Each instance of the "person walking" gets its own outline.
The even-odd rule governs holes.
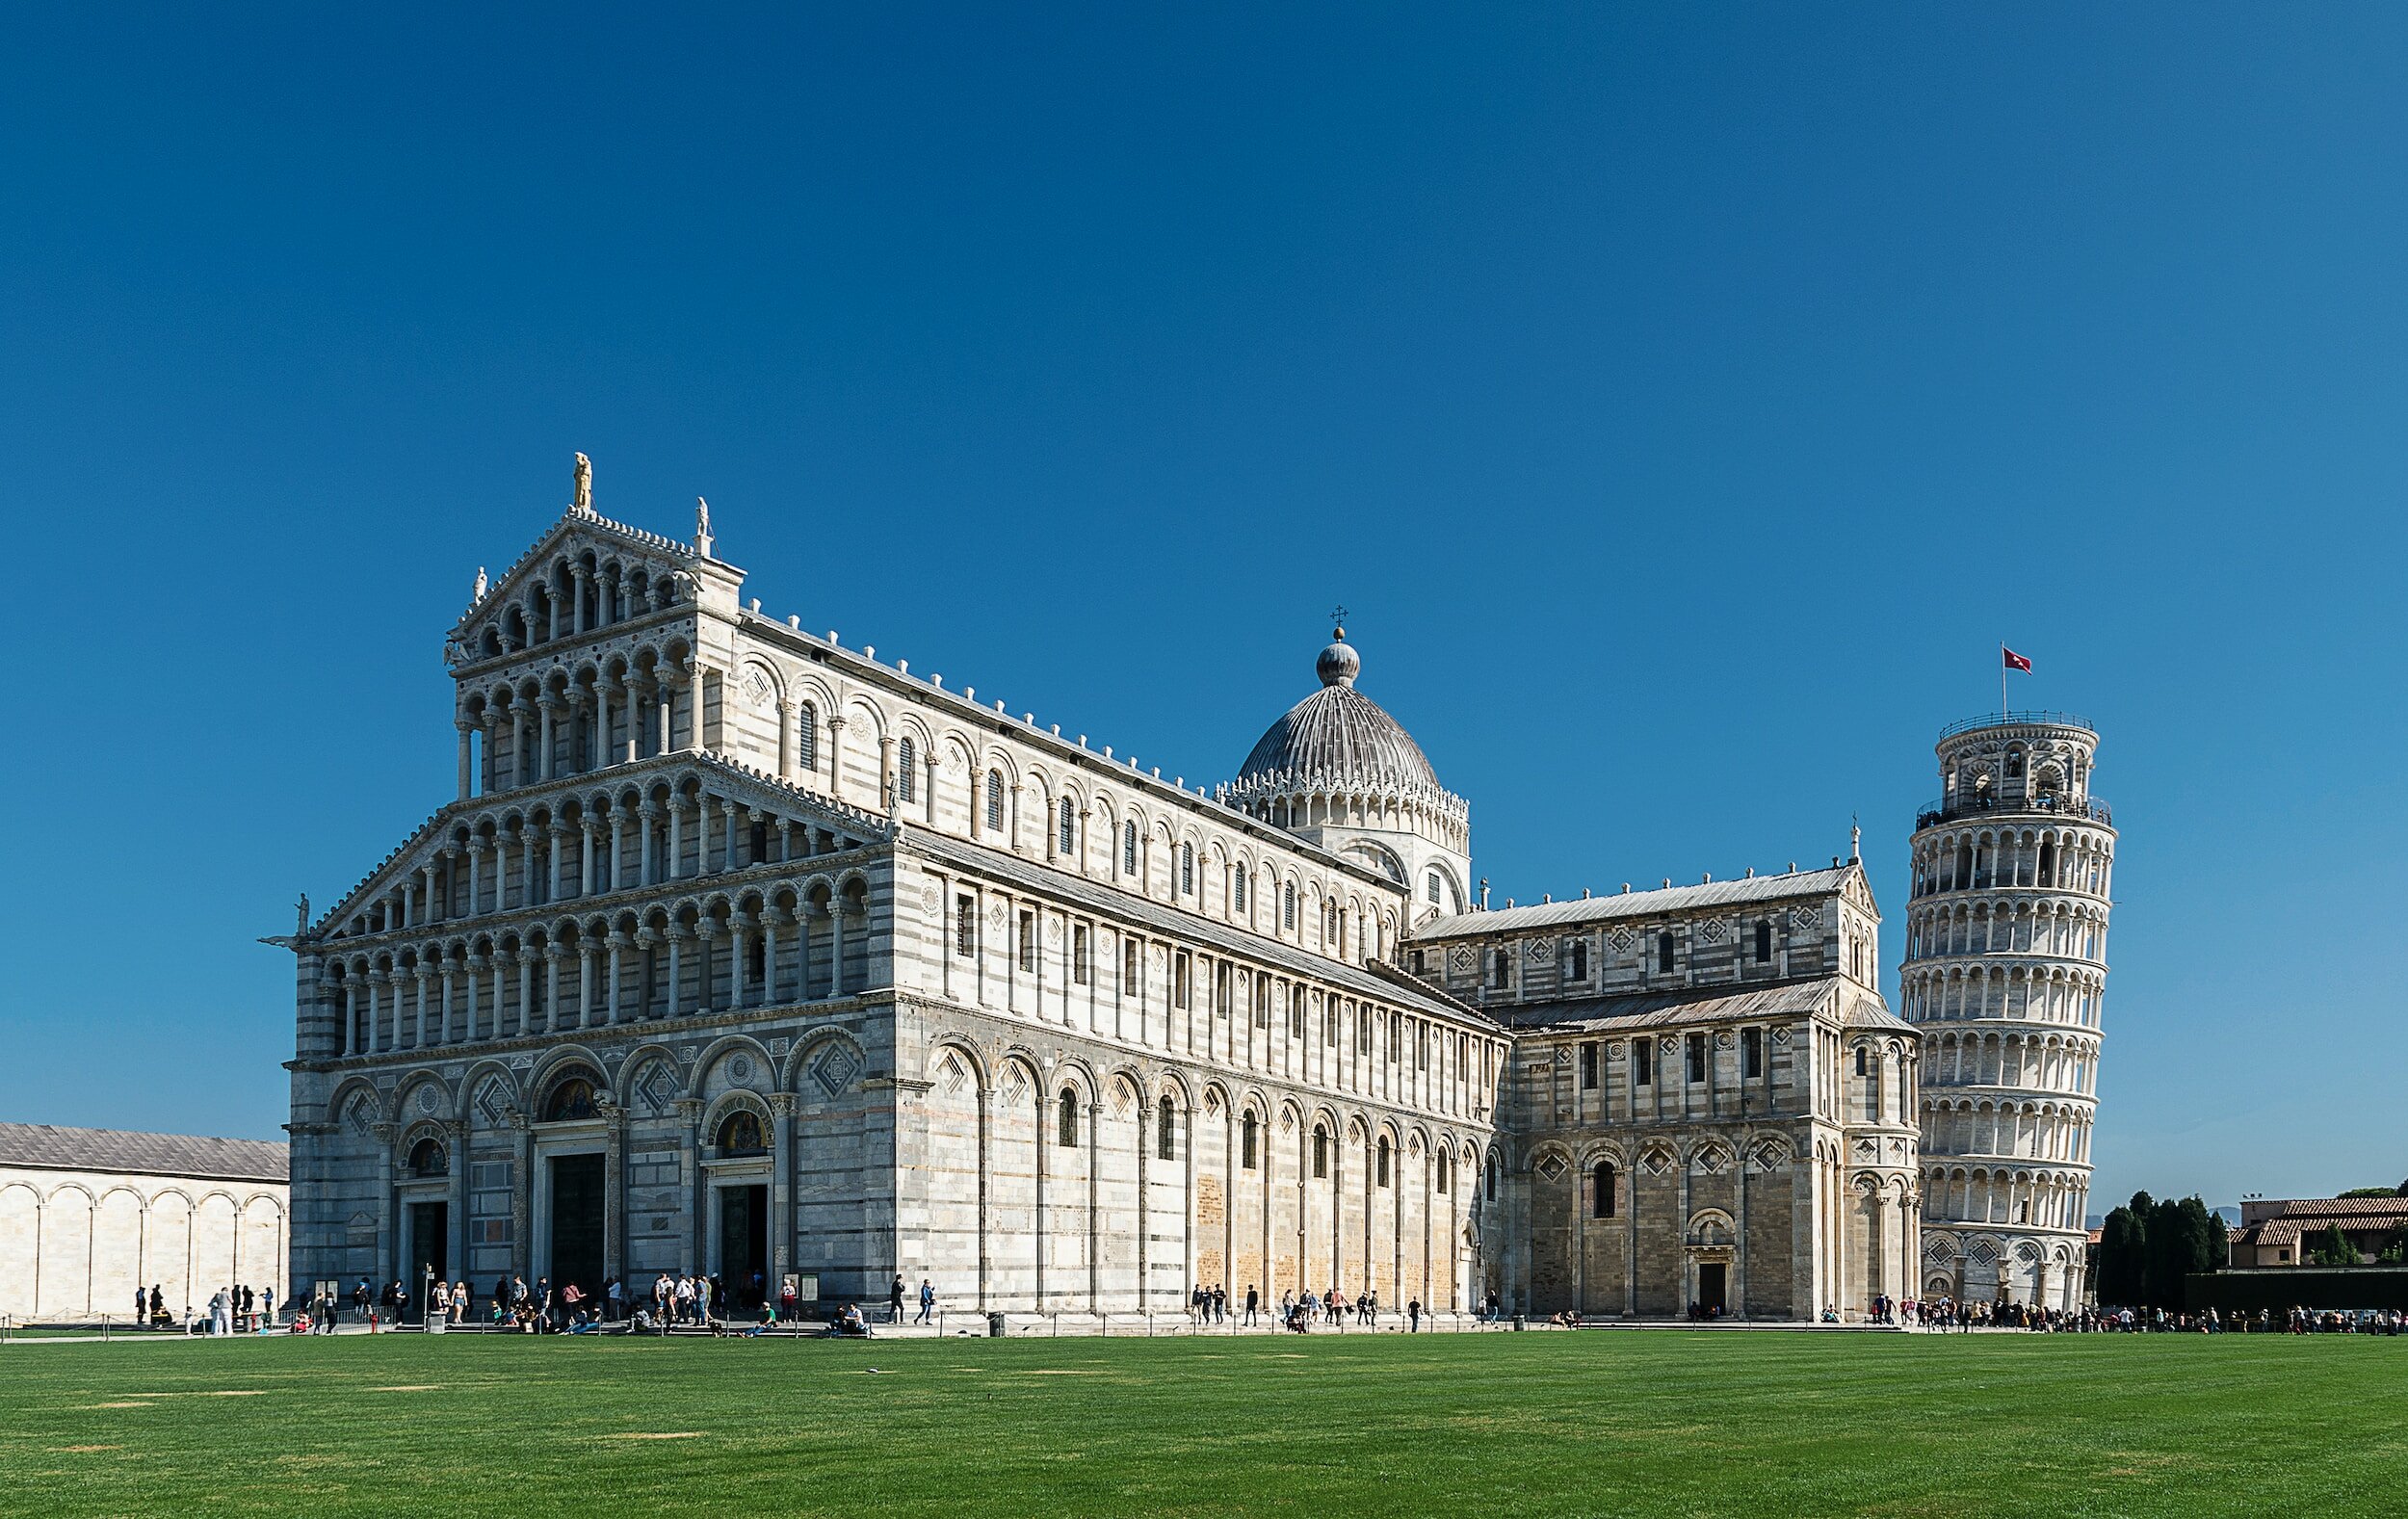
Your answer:
[[[936,1297],[931,1280],[925,1276],[919,1290],[919,1312],[914,1323],[927,1323],[931,1322]]]
[[[890,1322],[899,1324],[903,1323],[906,1285],[904,1277],[898,1271],[894,1276],[890,1289]]]
[[[1407,1310],[1408,1322],[1408,1332],[1417,1332],[1422,1312],[1422,1306],[1417,1296],[1408,1300]]]
[[[1243,1301],[1243,1325],[1258,1325],[1257,1312],[1259,1296],[1255,1287],[1250,1283],[1246,1289]]]

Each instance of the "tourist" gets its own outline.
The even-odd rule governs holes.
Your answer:
[[[690,1275],[681,1273],[674,1283],[674,1321],[680,1323],[693,1322],[696,1292],[695,1280]]]
[[[1408,1332],[1417,1332],[1422,1310],[1418,1297],[1409,1298],[1407,1307],[1408,1324]]]
[[[931,1280],[925,1276],[919,1290],[919,1311],[915,1323],[928,1323],[931,1322],[936,1298]]]
[[[903,1321],[903,1314],[906,1284],[903,1275],[899,1272],[894,1276],[890,1291],[890,1321],[900,1325]]]
[[[434,1280],[428,1291],[426,1313],[430,1325],[448,1320],[450,1309],[450,1292],[447,1284],[440,1280]]]
[[[778,1296],[779,1313],[782,1319],[790,1321],[796,1317],[798,1306],[798,1287],[793,1277],[783,1279]]]
[[[1243,1301],[1243,1324],[1247,1325],[1258,1325],[1257,1312],[1259,1296],[1255,1287],[1250,1283],[1246,1289]]]
[[[138,1285],[134,1296],[134,1320],[139,1324],[147,1318],[146,1307],[146,1294]]]
[[[608,1323],[616,1323],[623,1316],[623,1289],[619,1277],[612,1276],[605,1283],[603,1320]]]
[[[168,1317],[161,1286],[155,1283],[149,1294],[149,1319],[154,1326],[164,1325],[168,1321]]]

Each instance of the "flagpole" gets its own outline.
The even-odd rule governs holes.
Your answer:
[[[2000,645],[1999,672],[2001,681],[2001,699],[2000,710],[2002,720],[2007,713],[2006,646],[2002,639]]]

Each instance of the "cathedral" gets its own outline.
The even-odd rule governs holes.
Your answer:
[[[691,540],[667,538],[598,515],[582,455],[566,512],[515,564],[477,591],[446,642],[458,732],[456,791],[331,909],[299,924],[291,1129],[292,1279],[627,1280],[708,1270],[737,1304],[793,1286],[806,1303],[882,1298],[893,1275],[930,1280],[947,1307],[1086,1322],[1184,1308],[1191,1289],[1377,1296],[1382,1306],[1662,1319],[1695,1312],[1767,1321],[1864,1318],[1871,1298],[1919,1287],[1919,1038],[1879,995],[1878,914],[1859,863],[1491,909],[1472,874],[1468,804],[1359,683],[1363,661],[1340,629],[1306,690],[1220,785],[1201,786],[762,609],[714,545],[705,506]]]

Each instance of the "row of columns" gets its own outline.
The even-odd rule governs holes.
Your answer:
[[[437,965],[375,970],[339,980],[333,991],[341,1006],[341,1055],[348,1056],[611,1025],[645,1017],[668,1017],[774,1005],[791,957],[795,1001],[814,999],[813,921],[825,922],[828,947],[822,998],[847,995],[846,945],[862,930],[864,915],[852,909],[813,907],[803,916],[774,908],[758,920],[740,913],[723,928],[714,921],[610,932],[602,943],[453,955]],[[624,1006],[628,951],[654,956],[666,945],[665,1008],[659,1012]],[[684,945],[700,943],[696,1006],[683,1006]],[[723,937],[730,940],[724,1003],[720,999],[717,944]],[[573,953],[577,961],[573,989],[565,985],[560,965]],[[749,960],[756,931],[762,946],[761,974],[753,975]],[[606,959],[607,975],[597,975],[597,965]],[[780,948],[791,937],[792,956]]]

